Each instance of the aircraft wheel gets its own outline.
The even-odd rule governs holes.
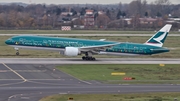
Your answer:
[[[95,57],[90,57],[90,61],[91,59],[93,62],[94,58]]]
[[[84,60],[88,60],[88,57],[84,57]]]
[[[85,57],[85,60],[90,60],[90,58],[89,57]]]
[[[19,52],[16,52],[16,55],[19,55]]]
[[[89,61],[90,60],[94,61],[96,59],[93,57],[89,57]]]
[[[93,56],[92,60],[96,60]]]
[[[82,59],[83,60],[94,60],[92,61],[97,60],[93,57],[87,57],[83,56]]]
[[[86,56],[85,58],[83,55],[82,60],[86,60]]]

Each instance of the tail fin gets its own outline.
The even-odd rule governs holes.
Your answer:
[[[162,47],[165,40],[172,26],[171,24],[166,24],[164,27],[155,34],[146,42],[144,44],[155,46],[160,47]]]

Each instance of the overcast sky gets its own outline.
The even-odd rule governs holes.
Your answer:
[[[21,2],[30,4],[28,3],[32,2],[30,3],[34,3],[38,4],[36,3],[40,3],[43,4],[41,3],[52,4],[84,4],[88,3],[95,4],[110,4],[119,3],[121,1],[123,3],[129,3],[134,0],[0,0],[0,2],[5,2],[5,3],[9,2],[7,3],[12,2]],[[170,3],[176,4],[180,4],[180,0],[169,0],[172,2]],[[156,1],[154,0],[147,0],[149,4],[150,3],[153,1]]]

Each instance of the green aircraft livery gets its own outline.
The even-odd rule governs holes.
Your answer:
[[[95,58],[91,56],[96,54],[101,55],[117,55],[115,56],[122,55],[149,55],[166,52],[169,52],[170,50],[162,47],[169,32],[172,26],[173,25],[168,24],[166,25],[154,35],[146,42],[142,44],[138,43],[122,42],[106,41],[102,39],[100,40],[90,40],[84,39],[55,37],[35,36],[29,36],[25,35],[17,36],[12,37],[5,41],[6,44],[13,47],[17,51],[15,55],[19,55],[19,51],[18,50],[22,48],[23,49],[31,49],[44,50],[57,51],[64,55],[69,56],[75,56],[83,54],[85,54],[86,55],[81,58],[84,60],[95,60]]]

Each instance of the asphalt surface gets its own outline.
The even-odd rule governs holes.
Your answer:
[[[154,34],[113,34],[109,33],[111,34],[0,34],[0,36],[9,36],[24,35],[33,35],[48,36],[102,36],[103,39],[103,36],[151,36]],[[180,36],[180,34],[170,34],[167,36]]]
[[[135,93],[156,92],[179,92],[180,90],[180,85],[173,85],[169,84],[159,85],[132,85],[110,84],[103,84],[99,82],[89,81],[84,81],[77,79],[74,77],[65,73],[55,69],[56,64],[54,64],[44,63],[45,60],[48,61],[49,59],[38,59],[40,60],[32,59],[5,59],[2,61],[3,59],[0,59],[1,64],[0,65],[0,101],[37,101],[43,97],[54,94],[71,94],[98,93]],[[63,62],[68,61],[75,61],[75,59],[70,60],[66,59],[59,59]],[[32,63],[28,64],[29,62],[30,61],[39,61],[39,64],[34,64]],[[16,63],[13,62],[18,60],[24,63]],[[170,61],[170,59],[164,59],[164,61]],[[175,59],[171,61],[179,61],[179,59]],[[88,61],[83,61],[77,60],[76,61],[82,62],[86,62]],[[149,59],[150,62],[154,59]],[[160,60],[159,58],[155,61]],[[103,59],[100,61],[104,61]],[[8,63],[4,63],[7,62],[8,60]],[[55,60],[57,59],[52,59]],[[111,61],[113,60],[108,60]],[[59,64],[62,65],[64,64]]]
[[[174,59],[170,58],[96,58],[96,61],[84,61],[80,58],[0,58],[0,63],[13,64],[162,64],[160,63],[165,64],[180,64],[180,59],[178,58]]]

